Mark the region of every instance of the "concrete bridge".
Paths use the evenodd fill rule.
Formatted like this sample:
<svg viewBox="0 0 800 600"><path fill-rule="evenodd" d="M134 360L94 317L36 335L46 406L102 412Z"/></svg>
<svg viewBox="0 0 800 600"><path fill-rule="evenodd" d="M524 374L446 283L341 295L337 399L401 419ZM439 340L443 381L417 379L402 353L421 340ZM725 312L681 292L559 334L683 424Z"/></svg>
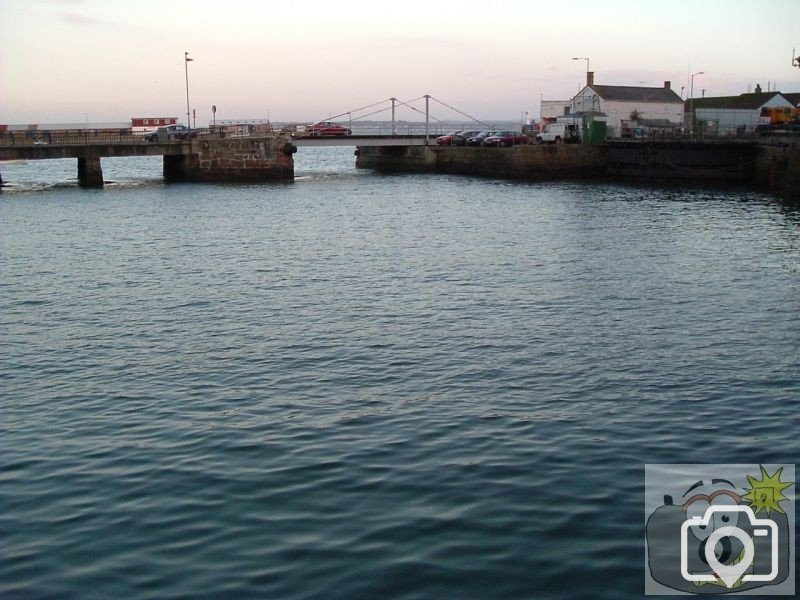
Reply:
<svg viewBox="0 0 800 600"><path fill-rule="evenodd" d="M291 138L288 134L276 133L261 136L225 137L218 135L202 135L196 138L154 142L147 141L142 134L132 134L128 131L102 132L69 130L61 131L4 132L0 137L0 160L35 160L77 158L78 183L83 187L101 187L104 183L101 162L101 157L164 156L163 175L169 181L236 181L293 180L293 154L297 148L323 146L410 146L424 145L432 140L432 136L418 135L369 135L338 137L319 136Z"/></svg>
<svg viewBox="0 0 800 600"><path fill-rule="evenodd" d="M270 135L255 137L229 138L217 136L159 142L147 142L143 136L120 132L114 134L72 131L62 132L43 132L5 133L0 136L0 160L33 160L77 158L78 184L83 187L101 187L104 183L101 164L101 157L163 156L163 175L169 181L245 181L292 180L294 172L292 154L296 149L288 136Z"/></svg>

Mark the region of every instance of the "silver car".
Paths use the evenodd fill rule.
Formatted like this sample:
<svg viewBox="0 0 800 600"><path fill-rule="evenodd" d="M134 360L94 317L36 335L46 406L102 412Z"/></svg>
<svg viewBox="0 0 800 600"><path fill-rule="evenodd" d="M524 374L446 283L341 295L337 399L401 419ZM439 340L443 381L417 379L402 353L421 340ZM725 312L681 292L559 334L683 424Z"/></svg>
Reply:
<svg viewBox="0 0 800 600"><path fill-rule="evenodd" d="M149 133L144 136L145 140L153 142L163 142L184 139L190 131L186 126L178 124L173 124L159 128L154 132Z"/></svg>

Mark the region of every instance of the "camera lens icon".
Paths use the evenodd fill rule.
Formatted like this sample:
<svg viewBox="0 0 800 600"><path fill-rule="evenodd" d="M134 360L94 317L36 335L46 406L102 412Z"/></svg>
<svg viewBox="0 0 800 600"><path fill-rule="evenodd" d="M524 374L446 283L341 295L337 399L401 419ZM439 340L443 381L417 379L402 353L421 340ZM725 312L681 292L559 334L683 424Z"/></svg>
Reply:
<svg viewBox="0 0 800 600"><path fill-rule="evenodd" d="M767 582L775 580L778 575L778 526L772 519L758 519L748 505L730 505L726 506L710 506L703 516L693 516L684 521L681 526L681 575L687 582L712 583L721 579L729 589L739 581L743 584L749 582ZM710 532L702 547L704 562L712 569L713 573L689 572L689 536L690 528L694 531ZM765 546L761 540L767 540L770 551L770 569L768 573L746 573L755 560L756 545L763 551ZM716 523L731 523L741 524L751 531L752 535L740 527L730 525L714 528L712 532L710 526ZM741 547L741 551L733 558L729 549L732 545L731 540L736 540L736 547ZM719 559L715 550L718 544L724 549ZM758 538L759 543L754 543L754 538Z"/></svg>

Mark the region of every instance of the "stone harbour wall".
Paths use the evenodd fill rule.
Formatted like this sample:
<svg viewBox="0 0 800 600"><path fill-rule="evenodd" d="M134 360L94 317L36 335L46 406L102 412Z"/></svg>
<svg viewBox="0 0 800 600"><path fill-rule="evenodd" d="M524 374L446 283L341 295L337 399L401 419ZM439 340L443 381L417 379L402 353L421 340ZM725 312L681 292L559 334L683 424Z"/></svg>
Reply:
<svg viewBox="0 0 800 600"><path fill-rule="evenodd" d="M463 174L499 178L535 180L570 180L590 178L605 178L612 181L649 181L669 183L743 185L767 192L792 202L800 202L800 146L797 142L774 144L730 141L700 142L640 142L618 141L601 146L581 145L533 145L504 148L422 146L362 146L357 149L356 167L391 172L440 173Z"/></svg>
<svg viewBox="0 0 800 600"><path fill-rule="evenodd" d="M607 168L604 148L600 146L561 145L530 145L501 148L431 146L396 146L358 147L357 168L367 168L384 171L407 172L431 172L533 180L597 178L605 176Z"/></svg>
<svg viewBox="0 0 800 600"><path fill-rule="evenodd" d="M800 146L786 146L763 146L759 148L755 168L755 186L759 189L767 191L795 203L800 203Z"/></svg>
<svg viewBox="0 0 800 600"><path fill-rule="evenodd" d="M171 181L220 182L264 181L292 181L294 177L293 153L296 149L288 138L278 137L261 137L257 138L230 138L201 140L194 140L191 144L191 152L185 155L164 157L164 177Z"/></svg>

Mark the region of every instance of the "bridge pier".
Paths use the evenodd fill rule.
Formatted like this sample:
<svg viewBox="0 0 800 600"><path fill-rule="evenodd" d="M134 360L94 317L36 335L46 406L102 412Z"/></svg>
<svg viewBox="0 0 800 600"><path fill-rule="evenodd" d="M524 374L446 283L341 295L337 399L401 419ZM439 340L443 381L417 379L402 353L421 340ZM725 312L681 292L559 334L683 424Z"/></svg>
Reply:
<svg viewBox="0 0 800 600"><path fill-rule="evenodd" d="M118 133L110 137L97 135L65 136L61 138L51 137L53 143L41 144L30 143L8 144L0 134L0 160L25 160L78 158L78 182L81 188L98 188L104 185L101 157L151 156L164 156L163 176L168 181L219 182L267 181L292 181L294 177L293 153L297 150L289 136L274 135L233 138L211 136L172 142L147 143L138 137L127 139Z"/></svg>
<svg viewBox="0 0 800 600"><path fill-rule="evenodd" d="M287 138L236 138L232 139L204 139L193 141L188 152L172 155L164 154L163 174L166 181L217 182L268 181L292 181L294 177L294 165L292 155L297 149Z"/></svg>
<svg viewBox="0 0 800 600"><path fill-rule="evenodd" d="M185 181L188 179L186 170L187 160L187 155L163 155L163 176L166 181L171 182L176 182Z"/></svg>
<svg viewBox="0 0 800 600"><path fill-rule="evenodd" d="M80 187L103 187L104 183L100 156L96 155L89 155L91 156L78 157L78 181Z"/></svg>

